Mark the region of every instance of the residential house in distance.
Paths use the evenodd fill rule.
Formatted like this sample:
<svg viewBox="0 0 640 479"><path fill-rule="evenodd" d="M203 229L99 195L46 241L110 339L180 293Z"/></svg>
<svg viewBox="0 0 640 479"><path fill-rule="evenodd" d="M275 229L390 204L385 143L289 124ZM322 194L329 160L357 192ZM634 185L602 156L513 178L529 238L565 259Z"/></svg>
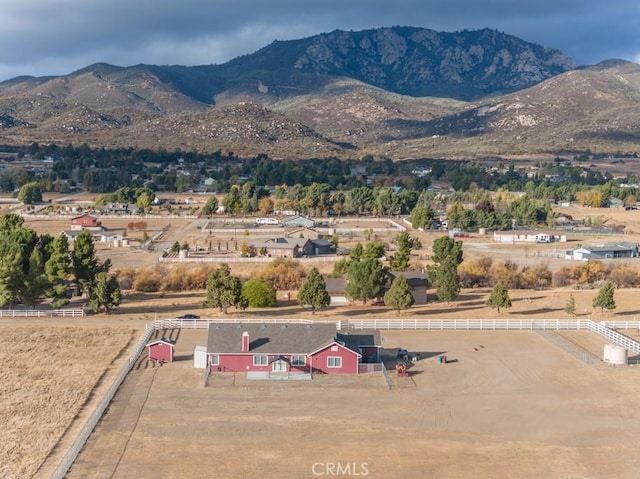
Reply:
<svg viewBox="0 0 640 479"><path fill-rule="evenodd" d="M84 229L88 229L94 231L100 231L104 228L101 223L96 217L89 215L82 215L71 219L71 230L79 231Z"/></svg>
<svg viewBox="0 0 640 479"><path fill-rule="evenodd" d="M260 324L222 323L212 324L208 327L207 362L213 372L259 372L267 374L313 373L342 374L358 374L358 365L362 362L380 362L379 354L380 340L379 331L357 331L351 332L337 331L336 323L266 323Z"/></svg>
<svg viewBox="0 0 640 479"><path fill-rule="evenodd" d="M639 254L638 244L624 241L620 242L613 242L589 246L581 246L575 249L566 251L565 256L566 259L585 261L592 259L605 259L628 258L636 258Z"/></svg>
<svg viewBox="0 0 640 479"><path fill-rule="evenodd" d="M346 281L345 277L334 277L324 276L325 283L327 292L329 293L330 299L330 306L345 306L349 304L349 302L345 295Z"/></svg>
<svg viewBox="0 0 640 479"><path fill-rule="evenodd" d="M523 230L510 230L508 231L495 231L493 235L493 240L500 243L510 244L526 242L533 243L541 243L564 242L568 241L566 235L561 235L554 232Z"/></svg>
<svg viewBox="0 0 640 479"><path fill-rule="evenodd" d="M334 252L333 244L329 241L320 238L316 239L283 237L279 237L260 242L252 243L250 246L259 254L274 257L282 257L293 258L323 254L330 254Z"/></svg>

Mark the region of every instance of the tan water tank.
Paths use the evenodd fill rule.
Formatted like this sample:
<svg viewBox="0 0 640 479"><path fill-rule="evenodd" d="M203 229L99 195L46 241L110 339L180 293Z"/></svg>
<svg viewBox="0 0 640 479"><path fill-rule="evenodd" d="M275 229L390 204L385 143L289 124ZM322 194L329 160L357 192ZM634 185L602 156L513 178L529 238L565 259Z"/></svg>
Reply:
<svg viewBox="0 0 640 479"><path fill-rule="evenodd" d="M179 252L179 258L187 258L187 250L181 249Z"/></svg>
<svg viewBox="0 0 640 479"><path fill-rule="evenodd" d="M603 359L604 362L610 362L611 358L611 349L616 346L613 344L605 344L604 346Z"/></svg>
<svg viewBox="0 0 640 479"><path fill-rule="evenodd" d="M479 228L478 233L479 231L479 235L483 236L486 235L486 228Z"/></svg>

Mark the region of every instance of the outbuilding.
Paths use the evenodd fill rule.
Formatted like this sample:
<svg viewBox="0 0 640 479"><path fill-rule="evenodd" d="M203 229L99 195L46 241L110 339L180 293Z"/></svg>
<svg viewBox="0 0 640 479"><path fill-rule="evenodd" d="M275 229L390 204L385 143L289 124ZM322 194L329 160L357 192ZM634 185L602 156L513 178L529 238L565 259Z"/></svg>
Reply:
<svg viewBox="0 0 640 479"><path fill-rule="evenodd" d="M175 346L175 342L173 340L166 338L162 338L148 343L147 345L149 352L149 359L154 361L167 362L173 362L173 355Z"/></svg>

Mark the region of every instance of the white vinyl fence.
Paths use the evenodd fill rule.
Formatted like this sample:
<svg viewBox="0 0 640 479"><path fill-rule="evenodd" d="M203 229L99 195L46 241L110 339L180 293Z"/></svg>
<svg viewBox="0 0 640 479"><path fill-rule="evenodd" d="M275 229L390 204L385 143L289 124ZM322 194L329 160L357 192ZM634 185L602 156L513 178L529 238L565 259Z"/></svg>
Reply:
<svg viewBox="0 0 640 479"><path fill-rule="evenodd" d="M76 438L73 443L66 452L50 476L52 479L63 479L91 434L93 430L109 405L120 386L146 346L155 330L154 324L152 322L147 328L138 342L134 350L131 354L127 362L120 370L106 393L101 399L92 413L89 417Z"/></svg>
<svg viewBox="0 0 640 479"><path fill-rule="evenodd" d="M75 309L67 309L45 310L0 310L0 317L83 317L85 314L83 308L79 308Z"/></svg>

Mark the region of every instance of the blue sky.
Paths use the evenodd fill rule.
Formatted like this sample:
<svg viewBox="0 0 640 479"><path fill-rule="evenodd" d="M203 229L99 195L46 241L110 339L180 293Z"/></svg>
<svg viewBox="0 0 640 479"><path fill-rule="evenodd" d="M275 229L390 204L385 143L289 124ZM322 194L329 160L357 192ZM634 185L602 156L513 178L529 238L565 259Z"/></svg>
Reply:
<svg viewBox="0 0 640 479"><path fill-rule="evenodd" d="M593 64L606 59L617 58L640 62L640 0L534 0L323 0L0 0L0 81L21 75L45 76L66 74L96 62L106 62L123 67L141 63L165 65L170 64L191 65L223 63L239 55L251 53L275 40L296 39L337 29L356 30L399 25L428 28L439 31L492 28L547 47L560 49L578 64Z"/></svg>

